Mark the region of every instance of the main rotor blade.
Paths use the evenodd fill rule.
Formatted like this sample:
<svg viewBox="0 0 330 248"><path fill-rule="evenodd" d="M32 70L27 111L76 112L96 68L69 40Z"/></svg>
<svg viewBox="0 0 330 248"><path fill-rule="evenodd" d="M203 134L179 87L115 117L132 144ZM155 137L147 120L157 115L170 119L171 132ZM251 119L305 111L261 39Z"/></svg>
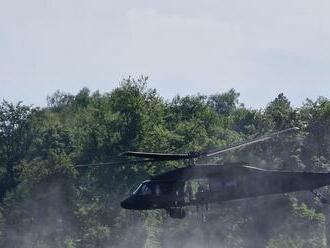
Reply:
<svg viewBox="0 0 330 248"><path fill-rule="evenodd" d="M185 160L189 159L193 159L201 157L210 157L230 151L238 149L254 144L266 141L275 137L282 134L293 131L299 130L296 126L291 128L285 129L280 131L268 134L258 138L247 141L237 144L232 145L224 148L209 152L205 152L201 153L197 152L181 153L164 153L144 152L130 151L124 152L119 155L123 156L127 156L140 158L144 158L144 160L140 160L124 162L128 164L141 163L147 162L166 161ZM95 166L110 165L119 165L124 163L122 161L117 163L113 163L95 164Z"/></svg>
<svg viewBox="0 0 330 248"><path fill-rule="evenodd" d="M89 167L94 167L109 166L126 165L131 165L144 163L151 162L155 162L158 160L152 159L144 159L142 160L138 160L114 162L97 163L83 164L73 166L76 168Z"/></svg>
<svg viewBox="0 0 330 248"><path fill-rule="evenodd" d="M168 160L166 161L175 160L181 160L188 159L192 158L197 157L197 154L190 153L186 154L181 154L161 153L143 152L128 151L123 153L120 155L127 156L137 157L153 159L161 161Z"/></svg>
<svg viewBox="0 0 330 248"><path fill-rule="evenodd" d="M225 153L226 152L239 149L253 144L264 142L264 141L272 139L279 135L293 131L296 131L300 129L296 127L292 127L292 128L285 129L277 132L271 133L255 139L234 145L229 146L222 149L210 152L203 153L202 155L206 157L210 157Z"/></svg>

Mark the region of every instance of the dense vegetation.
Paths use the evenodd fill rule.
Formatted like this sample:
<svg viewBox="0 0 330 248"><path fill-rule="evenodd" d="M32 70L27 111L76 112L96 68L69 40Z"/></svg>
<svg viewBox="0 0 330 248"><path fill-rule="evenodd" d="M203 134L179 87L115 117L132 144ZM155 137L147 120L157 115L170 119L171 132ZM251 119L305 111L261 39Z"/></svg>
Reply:
<svg viewBox="0 0 330 248"><path fill-rule="evenodd" d="M281 93L262 110L249 109L239 102L239 93L234 90L209 96L199 95L176 97L171 101L166 101L147 85L147 78L142 77L137 80L130 78L122 82L120 86L109 93L90 92L86 87L75 96L58 91L48 98L48 108L38 108L2 101L0 109L0 247L135 247L235 247L330 247L330 217L329 206L321 204L308 192L262 197L212 205L204 220L192 207L189 211L189 216L183 220L171 220L164 211L151 211L135 212L121 209L119 203L132 187L149 176L171 168L176 164L172 162L125 167L121 166L76 170L73 165L98 162L111 161L118 153L128 150L187 152L223 146L271 131L293 126L302 128L299 133L226 155L221 161L246 161L263 168L315 171L330 171L330 100L321 97L315 101L308 100L299 108L292 107L288 99ZM322 194L328 194L326 188Z"/></svg>

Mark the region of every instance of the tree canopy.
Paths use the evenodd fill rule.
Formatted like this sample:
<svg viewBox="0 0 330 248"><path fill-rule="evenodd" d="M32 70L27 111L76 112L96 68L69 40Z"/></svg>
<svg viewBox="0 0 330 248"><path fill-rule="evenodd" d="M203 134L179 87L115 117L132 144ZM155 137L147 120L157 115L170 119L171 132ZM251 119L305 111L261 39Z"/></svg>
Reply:
<svg viewBox="0 0 330 248"><path fill-rule="evenodd" d="M230 161L246 161L263 168L295 170L330 171L330 100L322 96L315 101L307 99L301 107L293 107L287 97L281 93L263 109L258 110L247 108L239 100L240 94L233 89L223 93L215 93L209 96L203 95L177 96L170 100L164 100L155 89L148 88L148 77L128 78L112 91L107 93L92 92L85 87L75 95L58 91L47 98L48 106L44 108L37 108L20 103L11 103L4 100L0 104L0 247L71 247L207 247L206 244L223 247L330 247L330 224L328 207L320 204L307 192L262 197L214 205L206 220L201 220L198 213L190 208L188 218L179 221L171 219L161 210L135 212L121 209L119 203L133 186L152 175L174 168L178 164L170 162L127 167L120 166L77 170L73 165L109 161L122 152L128 150L175 152L200 151L226 145L287 127L297 126L301 128L299 134L226 155L223 159Z"/></svg>

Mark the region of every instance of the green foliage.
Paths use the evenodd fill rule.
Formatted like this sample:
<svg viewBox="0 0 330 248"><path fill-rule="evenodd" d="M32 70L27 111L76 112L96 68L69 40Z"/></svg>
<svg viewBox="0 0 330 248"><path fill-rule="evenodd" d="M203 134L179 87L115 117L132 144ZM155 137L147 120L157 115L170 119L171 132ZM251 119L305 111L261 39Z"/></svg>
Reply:
<svg viewBox="0 0 330 248"><path fill-rule="evenodd" d="M269 119L273 125L275 129L282 129L290 127L294 125L295 112L292 108L289 101L284 95L285 94L281 93L267 106L265 110L265 114Z"/></svg>
<svg viewBox="0 0 330 248"><path fill-rule="evenodd" d="M124 79L119 86L111 92L103 94L84 88L76 95L56 91L53 95L47 97L48 107L40 109L4 101L0 105L0 247L80 247L84 248L97 247L190 247L197 244L204 247L206 243L226 247L325 247L329 214L305 195L277 196L252 199L240 202L212 206L206 220L192 209L188 209L188 218L179 221L170 219L163 211L134 212L121 209L119 203L132 187L150 176L169 169L180 164L172 162L125 167L88 168L77 171L73 165L108 161L124 150L137 150L171 152L189 152L224 146L271 131L297 125L302 128L297 139L291 137L266 143L262 146L252 146L249 151L240 151L226 155L223 159L251 161L264 167L321 171L330 171L330 101L322 97L314 102L309 100L300 108L293 108L287 98L281 93L263 110L252 110L239 103L239 93L232 89L224 93L211 95L177 96L171 101L166 101L153 89L148 88L147 77Z"/></svg>
<svg viewBox="0 0 330 248"><path fill-rule="evenodd" d="M322 222L324 222L324 216L322 213L318 213L314 210L316 209L309 208L303 203L300 204L296 202L295 201L292 205L294 212L297 217L311 221Z"/></svg>
<svg viewBox="0 0 330 248"><path fill-rule="evenodd" d="M266 247L267 248L302 248L306 247L305 241L298 237L294 238L281 236L279 239L271 239L268 243Z"/></svg>
<svg viewBox="0 0 330 248"><path fill-rule="evenodd" d="M0 201L2 201L5 196L6 192L14 189L18 183L18 176L16 172L16 168L20 161L27 153L33 138L33 128L30 124L30 119L37 109L32 109L31 107L25 106L20 102L15 105L4 100L0 106Z"/></svg>
<svg viewBox="0 0 330 248"><path fill-rule="evenodd" d="M228 116L233 113L235 109L236 109L239 102L238 97L239 99L240 94L233 89L231 89L227 92L222 94L219 94L211 95L208 100L208 105L213 109L220 115L223 115Z"/></svg>

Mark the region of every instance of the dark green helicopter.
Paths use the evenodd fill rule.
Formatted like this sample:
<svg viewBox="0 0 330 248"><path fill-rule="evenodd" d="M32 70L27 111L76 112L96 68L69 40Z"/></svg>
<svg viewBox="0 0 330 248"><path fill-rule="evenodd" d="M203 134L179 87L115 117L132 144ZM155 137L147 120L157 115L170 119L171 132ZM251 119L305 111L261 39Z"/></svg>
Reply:
<svg viewBox="0 0 330 248"><path fill-rule="evenodd" d="M216 164L195 164L196 159L218 156L226 152L243 148L250 145L266 141L282 134L294 131L299 129L294 127L266 135L262 137L214 151L201 153L193 152L185 154L177 154L134 152L129 151L122 154L123 155L140 158L140 160L130 161L129 163L139 163L163 161L171 161L184 160L188 161L188 166L182 168L178 168L164 173L153 176L148 180L142 182L132 194L126 199L121 202L121 207L126 209L137 210L165 209L171 217L180 219L185 217L185 212L184 207L189 206L206 206L210 203L220 202L232 200L266 195L299 191L313 190L330 184L330 173L323 173L301 172L269 170L262 169L251 166L247 163L242 162L238 163L227 163L222 165ZM97 165L113 165L113 163L94 164ZM198 185L193 185L196 179ZM203 183L198 182L202 179Z"/></svg>

